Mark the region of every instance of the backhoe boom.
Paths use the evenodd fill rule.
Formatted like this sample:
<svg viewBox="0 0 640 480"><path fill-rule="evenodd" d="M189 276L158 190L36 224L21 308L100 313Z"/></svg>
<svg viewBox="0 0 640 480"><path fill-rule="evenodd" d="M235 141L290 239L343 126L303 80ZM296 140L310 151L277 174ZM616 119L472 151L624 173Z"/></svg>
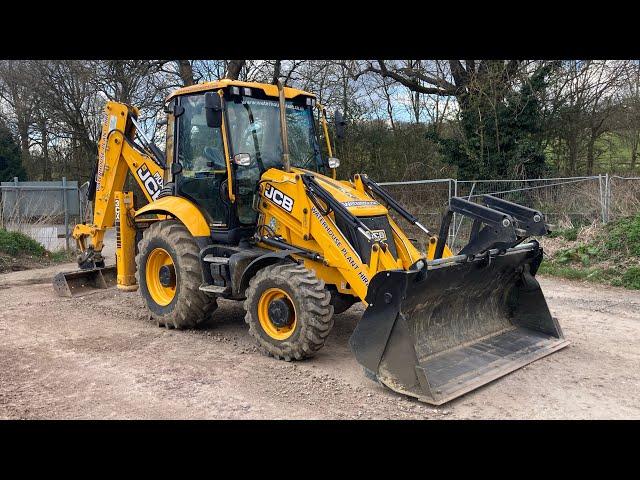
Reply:
<svg viewBox="0 0 640 480"><path fill-rule="evenodd" d="M148 202L155 200L163 187L165 170L159 160L152 158L153 152L146 153L135 143L137 108L120 103L107 101L98 150L98 162L95 180L95 192L93 200L93 222L76 225L72 235L76 240L82 258L79 262L81 267L90 268L96 265L104 265L100 252L102 251L104 235L107 229L115 226L115 202L117 192L122 192L128 171L135 178ZM144 144L150 143L145 138Z"/></svg>

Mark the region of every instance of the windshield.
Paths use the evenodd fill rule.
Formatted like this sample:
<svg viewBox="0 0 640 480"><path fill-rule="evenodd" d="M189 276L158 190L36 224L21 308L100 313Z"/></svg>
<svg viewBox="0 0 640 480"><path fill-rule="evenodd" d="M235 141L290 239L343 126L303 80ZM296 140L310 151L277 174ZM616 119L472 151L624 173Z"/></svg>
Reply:
<svg viewBox="0 0 640 480"><path fill-rule="evenodd" d="M262 171L273 167L282 168L282 147L280 127L279 104L278 100L270 100L247 97L237 97L232 101L227 102L227 113L233 154L244 153L250 154L252 159ZM318 171L324 170L314 130L314 121L311 107L296 105L290 101L286 101L286 115L290 160L291 166Z"/></svg>

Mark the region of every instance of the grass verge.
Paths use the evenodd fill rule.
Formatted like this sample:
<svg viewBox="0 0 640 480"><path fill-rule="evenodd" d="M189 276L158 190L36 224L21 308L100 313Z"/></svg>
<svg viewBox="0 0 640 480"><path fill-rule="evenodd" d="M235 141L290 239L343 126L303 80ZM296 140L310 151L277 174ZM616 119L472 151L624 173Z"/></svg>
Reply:
<svg viewBox="0 0 640 480"><path fill-rule="evenodd" d="M75 257L75 253L62 250L52 252L48 251L39 243L30 237L19 232L10 231L0 228L0 273L12 271L23 270L48 266L53 264L73 261Z"/></svg>
<svg viewBox="0 0 640 480"><path fill-rule="evenodd" d="M549 249L554 253L546 256L538 273L572 279L601 283L633 289L640 289L640 213L633 215L596 228L592 227L572 228L556 231L543 242L562 241L562 248Z"/></svg>

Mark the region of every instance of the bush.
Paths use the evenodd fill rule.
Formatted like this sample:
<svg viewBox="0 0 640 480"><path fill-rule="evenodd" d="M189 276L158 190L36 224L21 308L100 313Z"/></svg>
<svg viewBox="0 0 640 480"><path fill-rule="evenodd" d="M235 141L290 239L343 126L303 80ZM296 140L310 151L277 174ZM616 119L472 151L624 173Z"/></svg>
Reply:
<svg viewBox="0 0 640 480"><path fill-rule="evenodd" d="M632 289L640 289L640 267L630 267L625 272L622 277L622 286Z"/></svg>
<svg viewBox="0 0 640 480"><path fill-rule="evenodd" d="M636 257L640 257L640 214L619 220L608 225L608 234L605 243L605 247L611 251L624 253Z"/></svg>
<svg viewBox="0 0 640 480"><path fill-rule="evenodd" d="M549 259L543 262L540 268L540 273L554 275L566 278L594 281L632 289L640 289L640 267L635 266L640 259L640 214L609 223L599 230L597 235L586 243L579 243L572 247L559 250ZM575 228L555 232L552 236L565 238L572 241Z"/></svg>
<svg viewBox="0 0 640 480"><path fill-rule="evenodd" d="M579 227L573 227L568 229L560 230L555 230L550 233L548 237L552 238L562 237L566 240L571 241L576 241L577 239Z"/></svg>
<svg viewBox="0 0 640 480"><path fill-rule="evenodd" d="M43 256L46 251L42 245L28 236L18 232L8 231L4 229L0 229L0 252L14 256L21 254L28 255Z"/></svg>

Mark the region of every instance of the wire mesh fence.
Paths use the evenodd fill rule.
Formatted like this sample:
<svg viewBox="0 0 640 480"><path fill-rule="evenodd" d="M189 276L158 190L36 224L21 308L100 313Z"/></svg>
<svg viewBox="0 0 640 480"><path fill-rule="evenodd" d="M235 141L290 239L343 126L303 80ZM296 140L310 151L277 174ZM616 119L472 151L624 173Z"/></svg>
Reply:
<svg viewBox="0 0 640 480"><path fill-rule="evenodd" d="M481 195L490 194L541 211L552 228L562 228L596 223L604 223L640 211L640 177L626 177L605 174L596 176L566 177L522 180L488 180L462 181L450 178L379 183L384 189L434 233L438 233L443 214L451 198L455 196L479 202ZM67 247L73 225L82 218L90 207L85 201L87 184L78 187L77 182L21 182L15 181L0 185L0 226L23 231L42 243L48 248L57 242L53 238L63 238ZM467 243L472 225L471 219L455 214L448 232L448 244L457 250ZM394 218L411 238L424 238L422 231L391 212Z"/></svg>
<svg viewBox="0 0 640 480"><path fill-rule="evenodd" d="M640 177L623 177L614 175L609 177L608 181L607 190L608 194L605 199L607 217L605 221L613 220L627 215L631 212L635 212L640 211Z"/></svg>
<svg viewBox="0 0 640 480"><path fill-rule="evenodd" d="M428 227L436 233L439 229L444 211L451 197L455 196L478 202L483 195L488 194L538 210L545 214L546 220L554 228L587 225L595 222L604 223L640 210L640 177L626 177L605 175L596 176L566 177L520 180L515 179L463 181L452 179L441 179L418 181L380 183L384 188ZM448 233L448 243L456 250L466 244L470 235L472 222L469 218L459 215L455 215ZM416 228L399 221L409 231L416 234Z"/></svg>
<svg viewBox="0 0 640 480"><path fill-rule="evenodd" d="M79 187L77 181L67 181L65 177L60 181L36 182L20 182L16 177L13 182L0 182L0 227L13 231L21 232L33 238L49 250L57 250L63 247L70 250L70 238L73 227L83 216L85 207L86 186Z"/></svg>
<svg viewBox="0 0 640 480"><path fill-rule="evenodd" d="M387 192L418 219L420 223L435 233L439 227L443 211L447 206L454 190L455 179L436 179L404 182L379 183ZM391 211L392 217L409 236L415 238L423 238L424 234L419 229Z"/></svg>

